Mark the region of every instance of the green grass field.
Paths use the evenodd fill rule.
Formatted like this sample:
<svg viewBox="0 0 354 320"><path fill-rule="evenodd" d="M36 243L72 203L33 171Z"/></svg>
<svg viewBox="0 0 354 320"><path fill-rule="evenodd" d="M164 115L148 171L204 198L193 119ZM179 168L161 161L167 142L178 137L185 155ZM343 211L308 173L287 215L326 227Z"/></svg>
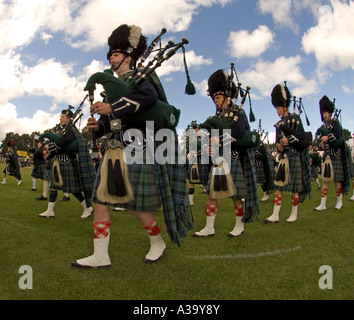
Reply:
<svg viewBox="0 0 354 320"><path fill-rule="evenodd" d="M192 234L205 226L204 210L207 197L196 188L193 212L195 226L180 248L170 242L164 227L162 211L155 212L168 248L160 262L150 265L143 264L143 259L149 248L147 235L138 222L129 212L111 212L112 223L110 249L112 268L99 270L78 270L71 267L71 261L92 254L93 218L81 219L82 207L75 198L68 202L57 202L55 209L56 217L48 219L37 218L37 214L46 210L47 202L33 199L41 194L42 182L38 181L38 192L32 191L31 168L21 168L24 183L17 187L15 178L8 176L6 185L0 185L0 300L87 299L141 300L271 300L314 300L354 300L354 239L353 235L354 203L349 201L350 196L345 196L342 210L334 209L336 199L332 183L327 203L328 210L324 212L314 212L313 208L319 205L321 193L313 183L312 198L299 205L299 217L297 223L285 223L291 211L291 199L289 194L285 194L279 224L264 224L263 220L272 213L273 202L261 203L261 214L258 222L246 225L244 234L236 238L228 238L227 234L234 227L235 217L230 199L220 201L215 225L216 236L208 238L193 238ZM27 274L19 271L22 265L31 266L33 274L33 289L20 289L19 280ZM330 273L318 271L323 264L332 268L333 289L321 289L319 283ZM5 167L1 163L0 171Z"/></svg>

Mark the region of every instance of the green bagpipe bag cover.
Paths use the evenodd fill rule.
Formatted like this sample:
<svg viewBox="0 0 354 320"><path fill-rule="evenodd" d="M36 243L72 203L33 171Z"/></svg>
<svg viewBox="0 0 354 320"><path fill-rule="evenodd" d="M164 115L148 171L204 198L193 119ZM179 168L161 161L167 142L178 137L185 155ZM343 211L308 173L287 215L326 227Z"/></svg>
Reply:
<svg viewBox="0 0 354 320"><path fill-rule="evenodd" d="M57 142L63 136L60 134L56 134L52 132L44 132L44 133L40 135L39 140L42 141L46 138L52 141L53 142ZM66 153L77 153L78 151L78 142L76 139L62 149Z"/></svg>
<svg viewBox="0 0 354 320"><path fill-rule="evenodd" d="M336 149L344 144L344 138L342 134L337 140L330 142L329 143L330 147ZM325 136L327 136L332 132L331 129L323 126L317 130L316 135Z"/></svg>
<svg viewBox="0 0 354 320"><path fill-rule="evenodd" d="M171 105L160 100L158 100L155 104L150 107L143 110L140 110L134 114L134 124L145 127L147 121L154 121L154 126L155 130L166 128L175 130L178 124L180 115L180 110ZM96 84L101 84L105 91L107 97L107 101L111 103L128 94L136 88L138 87L134 79L130 78L127 81L114 77L113 73L111 69L108 69L103 72L98 72L92 75L87 82L84 91L94 91L96 88Z"/></svg>
<svg viewBox="0 0 354 320"><path fill-rule="evenodd" d="M242 149L246 149L253 148L259 146L260 140L260 136L258 132L254 131L246 130L244 135L242 138L232 142L233 145L237 148ZM232 123L232 119L229 119L225 121L221 120L218 116L213 116L206 120L204 123L200 124L200 127L209 130L215 129L219 129L219 136L223 135L223 130L226 129L230 129L231 131Z"/></svg>

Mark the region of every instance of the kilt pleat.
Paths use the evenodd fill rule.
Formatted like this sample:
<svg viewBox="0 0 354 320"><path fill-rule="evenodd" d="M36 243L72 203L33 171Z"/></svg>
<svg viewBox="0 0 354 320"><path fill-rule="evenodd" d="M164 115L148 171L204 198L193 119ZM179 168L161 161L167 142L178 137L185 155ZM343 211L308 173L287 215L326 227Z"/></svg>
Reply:
<svg viewBox="0 0 354 320"><path fill-rule="evenodd" d="M334 177L334 181L341 181L345 180L342 157L342 152L340 148L338 148L336 155L331 156L331 160L333 165Z"/></svg>
<svg viewBox="0 0 354 320"><path fill-rule="evenodd" d="M312 180L311 175L310 157L308 149L304 149L306 150L299 151L294 154L292 154L286 150L286 154L289 160L289 169L290 173L289 182L286 186L281 187L276 185L276 190L294 193L299 193L299 202L302 203L307 197L311 197L311 187L312 189L311 180Z"/></svg>
<svg viewBox="0 0 354 320"><path fill-rule="evenodd" d="M276 185L276 189L279 190L287 192L299 193L299 192L303 191L303 187L302 170L300 159L300 155L298 152L296 155L292 155L288 154L289 164L289 169L290 173L289 182L286 186L281 187Z"/></svg>
<svg viewBox="0 0 354 320"><path fill-rule="evenodd" d="M80 176L80 172L78 168L78 165L77 160L72 160L65 164L61 164L60 162L60 171L62 176L63 182L63 186L56 186L52 178L51 181L50 188L56 190L60 190L64 192L71 193L79 193L83 191L83 187Z"/></svg>
<svg viewBox="0 0 354 320"><path fill-rule="evenodd" d="M209 177L210 173L210 168L212 167L208 164L202 164L198 163L198 167L199 181L198 183L204 185L204 186L208 184ZM188 165L188 179L190 180L192 179L191 172L192 171L191 169L193 165Z"/></svg>
<svg viewBox="0 0 354 320"><path fill-rule="evenodd" d="M34 167L32 171L31 176L34 178L43 179L45 171L46 171L46 165L42 164L44 165L40 165L34 166Z"/></svg>

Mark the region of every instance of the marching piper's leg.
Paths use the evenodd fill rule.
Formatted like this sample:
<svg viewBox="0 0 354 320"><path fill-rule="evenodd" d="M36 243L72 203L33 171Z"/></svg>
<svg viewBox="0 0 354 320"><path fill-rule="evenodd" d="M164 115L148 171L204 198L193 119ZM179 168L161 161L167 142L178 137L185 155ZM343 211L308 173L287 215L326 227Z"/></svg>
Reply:
<svg viewBox="0 0 354 320"><path fill-rule="evenodd" d="M94 252L91 256L71 262L73 267L82 268L106 268L110 266L111 262L110 258L108 254L108 250L110 238L110 233L111 223L109 215L109 210L107 206L102 205L94 203L95 215L95 221L93 222L94 234L94 239L93 243L94 247Z"/></svg>
<svg viewBox="0 0 354 320"><path fill-rule="evenodd" d="M348 200L353 201L354 201L354 179L352 182L353 194L351 198Z"/></svg>
<svg viewBox="0 0 354 320"><path fill-rule="evenodd" d="M93 244L94 248L94 252L91 256L81 259L77 260L71 265L78 268L105 268L110 266L111 262L108 253L108 249L110 237L110 231L111 221L100 221L93 223L94 231L94 240Z"/></svg>
<svg viewBox="0 0 354 320"><path fill-rule="evenodd" d="M238 202L235 201L234 204L235 213L236 217L236 221L234 229L227 235L230 237L235 237L241 235L244 231L244 224L242 221L243 215L244 217L243 205L241 200L238 200Z"/></svg>
<svg viewBox="0 0 354 320"><path fill-rule="evenodd" d="M38 217L54 217L55 215L54 210L55 202L48 202L48 206L46 211L40 214L38 214Z"/></svg>
<svg viewBox="0 0 354 320"><path fill-rule="evenodd" d="M319 206L314 209L314 211L321 211L326 210L326 204L328 192L328 185L327 183L325 184L324 185L322 189L321 202L321 204Z"/></svg>
<svg viewBox="0 0 354 320"><path fill-rule="evenodd" d="M46 211L40 214L38 214L38 217L54 217L55 215L54 211L54 207L56 202L57 196L57 191L51 190L49 196L49 198L48 207Z"/></svg>
<svg viewBox="0 0 354 320"><path fill-rule="evenodd" d="M147 263L153 263L158 261L162 256L166 247L165 243L160 234L161 230L158 226L155 217L154 217L151 223L147 225L143 225L143 227L147 232L149 237L150 243L150 249L146 256L145 255L144 262Z"/></svg>
<svg viewBox="0 0 354 320"><path fill-rule="evenodd" d="M283 194L282 193L277 191L275 194L273 202L274 204L273 212L271 216L264 220L265 223L278 223L279 221L279 214L281 207L283 198Z"/></svg>
<svg viewBox="0 0 354 320"><path fill-rule="evenodd" d="M195 205L194 204L194 193L195 189L193 184L193 186L192 188L190 184L189 191L189 196L188 194L189 198L189 201L191 206Z"/></svg>
<svg viewBox="0 0 354 320"><path fill-rule="evenodd" d="M263 202L264 202L269 200L269 196L267 191L265 191L263 192L263 196L261 200Z"/></svg>
<svg viewBox="0 0 354 320"><path fill-rule="evenodd" d="M84 210L81 216L81 218L86 218L90 216L93 211L93 208L91 207L87 207L86 202L86 200L82 200L84 201L80 202Z"/></svg>
<svg viewBox="0 0 354 320"><path fill-rule="evenodd" d="M343 204L342 200L343 198L342 188L341 184L336 182L336 189L337 201L335 207L335 208L339 210L340 209L342 208Z"/></svg>
<svg viewBox="0 0 354 320"><path fill-rule="evenodd" d="M30 190L34 191L37 190L37 179L38 178L32 177L32 189Z"/></svg>
<svg viewBox="0 0 354 320"><path fill-rule="evenodd" d="M289 222L293 222L297 221L298 209L299 197L299 193L295 193L293 194L292 195L292 209L290 217L285 221Z"/></svg>
<svg viewBox="0 0 354 320"><path fill-rule="evenodd" d="M214 226L217 210L217 202L214 204L207 203L206 206L205 214L207 219L206 221L206 225L203 229L198 232L195 232L193 236L196 237L202 237L213 236L215 235L215 231Z"/></svg>

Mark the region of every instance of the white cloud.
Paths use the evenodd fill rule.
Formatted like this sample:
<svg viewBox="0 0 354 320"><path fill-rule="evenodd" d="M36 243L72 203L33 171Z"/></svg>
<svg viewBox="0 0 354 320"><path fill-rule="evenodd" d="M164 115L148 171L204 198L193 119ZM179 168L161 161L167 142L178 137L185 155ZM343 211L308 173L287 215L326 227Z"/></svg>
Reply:
<svg viewBox="0 0 354 320"><path fill-rule="evenodd" d="M171 59L166 61L156 70L157 74L161 77L163 76L167 76L174 72L184 72L183 54L181 52L177 52ZM197 56L193 50L186 52L186 60L189 71L191 67L195 68L199 68L205 65L212 65L212 59L207 59L202 56Z"/></svg>
<svg viewBox="0 0 354 320"><path fill-rule="evenodd" d="M41 26L43 26L47 20L50 8L53 6L54 0L33 0L29 1L23 0L12 0L14 1L2 3L0 6L0 53L7 50L28 45L32 39L34 39Z"/></svg>
<svg viewBox="0 0 354 320"><path fill-rule="evenodd" d="M208 82L205 78L202 82L198 83L194 83L196 89L198 93L205 97L209 97L208 94L207 89L208 91Z"/></svg>
<svg viewBox="0 0 354 320"><path fill-rule="evenodd" d="M311 11L314 16L316 16L316 13L322 2L318 0L258 0L258 7L261 13L266 14L271 14L273 19L276 26L281 27L289 28L298 34L300 28L296 21L297 17L302 14L304 10Z"/></svg>
<svg viewBox="0 0 354 320"><path fill-rule="evenodd" d="M248 85L257 90L261 93L262 98L269 96L274 86L278 83L282 83L286 80L293 95L300 97L311 94L314 94L318 90L316 81L312 79L306 79L303 75L300 67L301 57L297 56L287 58L283 56L278 58L273 62L260 60L253 65L243 73L239 74L239 77L244 86Z"/></svg>
<svg viewBox="0 0 354 320"><path fill-rule="evenodd" d="M47 129L52 127L59 122L59 113L54 114L59 108L56 102L68 102L76 107L76 104L82 101L85 95L83 89L88 78L93 73L104 70L104 65L100 62L93 60L87 67L83 69L81 74L73 75L73 65L69 64L63 64L52 59L46 60L40 60L36 66L30 68L23 66L20 62L20 55L14 55L12 60L0 59L0 66L2 70L9 71L7 78L0 78L0 142L5 136L7 132L16 132L20 134L38 131L42 132ZM53 105L48 108L47 112L42 110L37 110L32 117L23 117L19 116L15 105L6 101L23 95L30 96L46 96L52 99ZM85 115L89 115L88 105L83 109ZM97 95L102 89L98 88Z"/></svg>
<svg viewBox="0 0 354 320"><path fill-rule="evenodd" d="M209 0L183 1L179 0L165 1L147 0L143 2L138 0L131 0L129 7L123 6L121 1L113 0L90 0L85 2L65 0L58 1L50 0L13 0L0 3L0 69L5 76L0 77L0 88L1 124L0 141L5 132L17 127L29 134L33 128L39 130L43 119L47 130L50 114L58 111L58 103L69 103L73 105L82 101L85 94L83 89L89 76L98 71L102 71L106 66L101 62L94 60L86 67L77 73L75 62L64 63L54 58L37 60L36 55L25 51L26 47L34 40L41 39L46 45L59 32L63 33L65 42L75 48L86 50L93 50L106 46L108 36L120 23L137 24L141 25L146 35L156 35L164 26L169 31L187 30L192 21L193 16L197 13L198 8L215 5L224 5L233 0ZM24 118L18 115L16 106L8 101L25 96L48 97L53 102L43 114L36 114L29 118ZM160 75L167 75L171 77L174 72L184 72L183 59L180 52L158 69ZM195 68L211 64L212 60L199 56L193 51L186 51L188 68ZM102 89L99 85L96 93L97 97ZM34 128L29 125L34 122L39 122ZM54 115L54 124L58 122L58 117ZM26 65L27 60L32 65ZM8 121L12 125L5 125ZM88 114L88 110L83 111Z"/></svg>
<svg viewBox="0 0 354 320"><path fill-rule="evenodd" d="M54 115L41 110L37 110L31 118L27 117L18 117L18 114L16 110L16 106L10 103L5 104L0 106L0 134L1 140L5 137L6 133L11 132L15 132L21 135L25 133L29 134L35 131L39 131L42 132L47 129L54 127L59 121L59 113Z"/></svg>
<svg viewBox="0 0 354 320"><path fill-rule="evenodd" d="M303 50L308 54L314 54L317 60L320 70L328 68L335 71L341 71L348 68L354 69L354 26L353 22L354 12L354 3L348 4L338 1L332 1L333 8L333 12L327 10L323 10L320 16L318 25L311 28L303 35L302 42Z"/></svg>
<svg viewBox="0 0 354 320"><path fill-rule="evenodd" d="M13 0L0 4L0 52L14 48L26 46L39 34L44 41L48 41L53 33L60 31L65 33L67 42L75 48L82 48L87 51L99 48L106 44L107 39L113 29L123 23L132 24L138 24L143 28L145 35L155 35L164 27L173 32L187 30L199 8L217 5L223 6L235 0L196 0L192 1L184 0L172 0L168 1L162 0L129 0L129 6L124 5L121 0L90 0L86 2L65 0L58 1L52 0Z"/></svg>
<svg viewBox="0 0 354 320"><path fill-rule="evenodd" d="M21 58L20 54L17 54L11 50L3 54L0 54L0 68L2 75L0 78L0 104L4 104L9 100L15 97L23 94L23 90L20 85L20 75L24 72L26 68L21 64Z"/></svg>
<svg viewBox="0 0 354 320"><path fill-rule="evenodd" d="M247 57L255 57L259 56L265 52L274 42L274 35L267 26L261 25L251 33L246 30L235 31L231 31L228 40L228 46L232 57L240 58Z"/></svg>
<svg viewBox="0 0 354 320"><path fill-rule="evenodd" d="M291 6L292 0L259 0L258 5L258 6L260 10L263 14L272 14L273 19L276 24L279 25L289 27L295 27L295 23L292 17L291 12Z"/></svg>

